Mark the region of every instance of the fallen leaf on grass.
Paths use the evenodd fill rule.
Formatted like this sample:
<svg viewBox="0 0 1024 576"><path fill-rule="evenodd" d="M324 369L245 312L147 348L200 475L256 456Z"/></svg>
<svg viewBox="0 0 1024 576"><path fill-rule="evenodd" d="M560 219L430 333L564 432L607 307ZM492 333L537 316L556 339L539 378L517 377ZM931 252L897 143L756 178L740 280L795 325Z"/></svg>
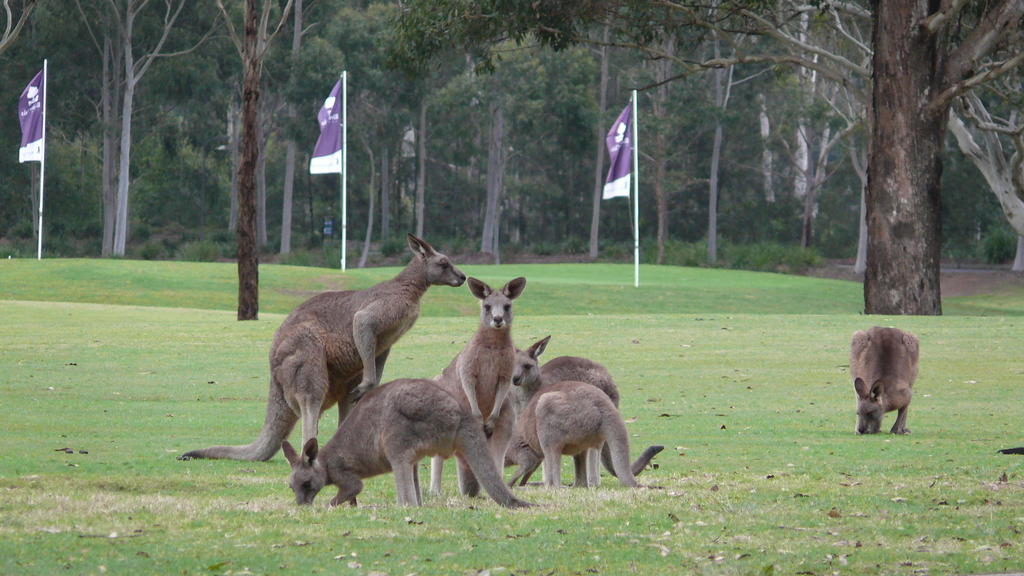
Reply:
<svg viewBox="0 0 1024 576"><path fill-rule="evenodd" d="M832 507L828 513L828 517L836 519L841 517L841 514L836 507Z"/></svg>

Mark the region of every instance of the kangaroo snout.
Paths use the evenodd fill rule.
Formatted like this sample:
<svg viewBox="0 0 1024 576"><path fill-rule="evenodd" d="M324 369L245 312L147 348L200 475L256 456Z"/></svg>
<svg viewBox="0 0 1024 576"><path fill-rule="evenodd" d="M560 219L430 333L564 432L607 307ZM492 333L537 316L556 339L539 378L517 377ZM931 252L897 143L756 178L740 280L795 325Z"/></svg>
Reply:
<svg viewBox="0 0 1024 576"><path fill-rule="evenodd" d="M463 273L461 271L457 271L456 276L450 285L454 287L459 287L463 285L467 280L467 276Z"/></svg>

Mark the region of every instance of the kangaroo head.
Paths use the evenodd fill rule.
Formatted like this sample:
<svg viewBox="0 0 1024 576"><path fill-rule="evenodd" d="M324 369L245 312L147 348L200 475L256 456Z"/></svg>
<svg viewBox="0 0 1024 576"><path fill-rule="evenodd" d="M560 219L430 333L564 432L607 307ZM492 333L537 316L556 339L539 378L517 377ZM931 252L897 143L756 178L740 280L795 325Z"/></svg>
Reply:
<svg viewBox="0 0 1024 576"><path fill-rule="evenodd" d="M499 291L493 290L489 285L475 278L470 277L468 281L471 293L481 301L481 325L497 329L505 329L511 325L513 316L512 311L512 301L519 297L525 287L526 279L521 277L511 280Z"/></svg>
<svg viewBox="0 0 1024 576"><path fill-rule="evenodd" d="M461 286L466 280L466 275L453 265L447 256L437 251L427 242L408 233L408 245L415 258L420 258L424 266L428 285L446 285L456 287Z"/></svg>
<svg viewBox="0 0 1024 576"><path fill-rule="evenodd" d="M327 474L323 464L317 461L318 447L317 438L312 438L306 442L301 455L297 453L287 440L282 443L282 450L291 467L292 471L288 482L296 497L296 504L301 505L310 505L318 493L327 484Z"/></svg>
<svg viewBox="0 0 1024 576"><path fill-rule="evenodd" d="M516 349L515 364L512 379L512 383L517 386L531 387L537 384L541 378L541 371L539 363L539 357L544 351L550 339L550 335L533 344L528 350Z"/></svg>
<svg viewBox="0 0 1024 576"><path fill-rule="evenodd" d="M873 434L879 432L884 411L882 403L882 380L876 380L870 387L862 378L857 377L854 384L858 399L858 405L857 409L858 419L856 430L858 434Z"/></svg>

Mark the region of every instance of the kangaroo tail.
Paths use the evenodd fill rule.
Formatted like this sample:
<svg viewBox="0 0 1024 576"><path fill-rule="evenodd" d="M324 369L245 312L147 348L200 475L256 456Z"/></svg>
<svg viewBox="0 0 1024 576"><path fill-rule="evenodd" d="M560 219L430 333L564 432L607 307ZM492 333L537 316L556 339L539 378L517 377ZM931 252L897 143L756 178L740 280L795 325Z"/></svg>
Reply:
<svg viewBox="0 0 1024 576"><path fill-rule="evenodd" d="M504 507L513 508L528 507L530 504L515 497L503 481L501 476L496 467L482 428L478 420L474 418L465 418L459 426L456 442L456 447L480 483L495 502Z"/></svg>
<svg viewBox="0 0 1024 576"><path fill-rule="evenodd" d="M637 483L629 461L629 451L628 436L625 426L620 417L615 414L606 416L602 424L602 431L605 437L606 445L610 450L613 467L616 476L622 484L631 487L636 487Z"/></svg>
<svg viewBox="0 0 1024 576"><path fill-rule="evenodd" d="M236 446L215 446L203 449L190 451L178 457L179 460L204 459L225 459L259 461L266 461L273 457L281 447L282 442L286 439L294 427L299 417L288 407L279 385L272 381L270 387L269 395L264 425L257 439L248 445Z"/></svg>
<svg viewBox="0 0 1024 576"><path fill-rule="evenodd" d="M997 451L1000 453L1009 455L1010 454L1020 454L1024 455L1024 447L1020 447L1016 448L1012 448L1004 449Z"/></svg>
<svg viewBox="0 0 1024 576"><path fill-rule="evenodd" d="M654 457L659 453L664 450L664 446L656 445L647 447L642 454L632 463L631 468L634 476L639 475L647 466Z"/></svg>

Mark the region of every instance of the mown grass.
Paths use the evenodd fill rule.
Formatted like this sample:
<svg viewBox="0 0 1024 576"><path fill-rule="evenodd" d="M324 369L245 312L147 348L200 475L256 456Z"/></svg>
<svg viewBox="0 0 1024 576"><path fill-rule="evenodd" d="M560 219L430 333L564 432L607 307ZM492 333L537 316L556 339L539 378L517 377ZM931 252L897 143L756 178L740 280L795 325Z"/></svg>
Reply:
<svg viewBox="0 0 1024 576"><path fill-rule="evenodd" d="M510 513L487 500L457 497L450 465L446 498L427 498L423 509L397 508L391 476L369 480L357 508L327 509L325 496L312 508L297 509L285 484L288 468L280 456L267 463L174 460L183 451L216 443L247 443L258 432L265 409L269 342L284 315L264 312L258 322L234 322L231 265L82 261L0 263L0 299L0 327L0 573L7 574L413 574L676 574L955 574L1024 570L1024 458L996 455L995 449L1024 444L1020 396L1022 327L1018 317L867 318L857 315L859 285L715 270L647 269L640 300L651 312L637 312L628 266L470 268L470 272L496 283L522 273L532 280L517 307L514 335L521 345L553 333L547 355L585 354L605 363L618 380L635 454L650 443L668 447L640 481L659 488L627 490L606 476L600 490L522 491L538 507ZM854 400L846 368L850 332L872 324L899 325L920 335L923 361L905 437L854 435ZM385 377L432 376L462 347L476 325L475 305L464 289L434 288L428 293L424 317L394 348ZM280 307L318 285L337 286L338 273L266 265L263 269L264 311L276 285ZM1014 311L1020 300L1011 293L995 303L979 296L961 306ZM28 301L102 298L176 308ZM347 274L353 285L389 277L391 270ZM337 417L328 413L322 423L321 441L329 438ZM570 297L589 290L591 300Z"/></svg>
<svg viewBox="0 0 1024 576"><path fill-rule="evenodd" d="M875 324L898 323L921 336L923 360L907 437L854 435L853 399L845 369L849 333L868 324L857 315L630 315L517 317L515 331L520 343L554 332L549 356L582 352L603 360L618 379L635 452L654 442L669 447L641 480L660 489L627 490L607 478L599 490L523 491L538 507L509 513L487 500L429 499L421 510L395 507L392 477L369 480L359 508L296 508L284 483L288 467L280 456L267 463L174 460L178 453L215 442L247 442L259 429L265 404L266 351L281 316L266 314L259 322L237 323L230 312L2 301L0 404L6 422L0 433L0 554L3 573L368 574L461 574L465 573L566 574L764 573L882 574L996 572L1021 568L1024 522L1022 460L994 454L997 448L1024 443L1019 427L1024 411L1019 399L1021 328L1016 318L871 318ZM476 323L473 317L423 318L396 348L387 370L389 377L434 375L463 344ZM322 441L330 435L335 415L325 415Z"/></svg>

